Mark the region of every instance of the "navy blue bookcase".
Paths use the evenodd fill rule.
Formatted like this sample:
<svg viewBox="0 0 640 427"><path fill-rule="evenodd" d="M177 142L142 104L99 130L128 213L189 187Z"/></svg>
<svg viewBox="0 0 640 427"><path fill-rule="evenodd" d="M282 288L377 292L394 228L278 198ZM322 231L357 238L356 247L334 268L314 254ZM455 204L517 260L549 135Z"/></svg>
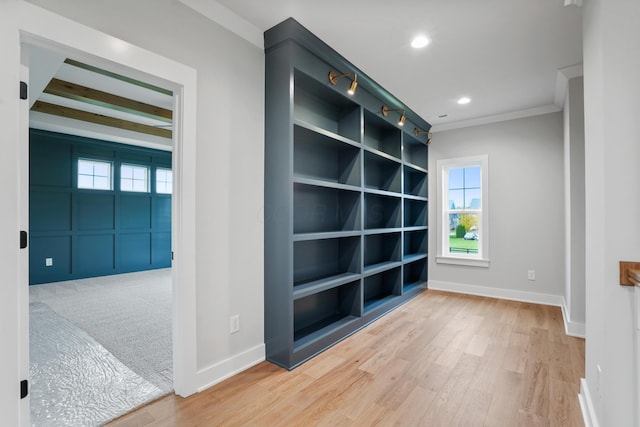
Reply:
<svg viewBox="0 0 640 427"><path fill-rule="evenodd" d="M267 360L288 369L292 369L413 297L426 288L427 278L428 147L426 134L432 126L293 19L289 19L265 32L266 71L265 166L265 336ZM358 88L353 96L346 95L353 76L342 78L334 85L329 82L329 72L357 74ZM401 111L407 116L403 127L397 125ZM382 105L395 111L387 115L382 113Z"/></svg>

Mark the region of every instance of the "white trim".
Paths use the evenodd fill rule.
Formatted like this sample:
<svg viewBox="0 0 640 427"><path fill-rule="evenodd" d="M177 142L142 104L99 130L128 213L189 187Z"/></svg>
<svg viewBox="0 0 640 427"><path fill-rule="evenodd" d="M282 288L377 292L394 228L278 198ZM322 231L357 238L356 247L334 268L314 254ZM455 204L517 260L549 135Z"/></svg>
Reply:
<svg viewBox="0 0 640 427"><path fill-rule="evenodd" d="M475 267L481 267L488 268L490 265L490 259L465 258L456 257L448 256L436 256L436 263L440 264L459 265Z"/></svg>
<svg viewBox="0 0 640 427"><path fill-rule="evenodd" d="M243 352L237 354L230 358L224 360L198 371L198 384L206 384L198 387L197 392L200 392L217 384L243 371L264 361L266 352L264 344L260 344Z"/></svg>
<svg viewBox="0 0 640 427"><path fill-rule="evenodd" d="M242 17L230 9L214 0L179 0L180 2L209 19L256 46L261 49L264 49L263 33L259 28Z"/></svg>
<svg viewBox="0 0 640 427"><path fill-rule="evenodd" d="M552 104L523 110L499 114L482 117L442 124L442 125L434 124L431 130L434 133L456 129L494 123L499 122L516 119L541 115L562 111L562 108L554 104Z"/></svg>
<svg viewBox="0 0 640 427"><path fill-rule="evenodd" d="M562 297L562 303L561 308L565 327L565 331L566 335L574 337L582 338L586 338L586 332L585 323L570 321L569 310L566 304L566 301L564 297Z"/></svg>
<svg viewBox="0 0 640 427"><path fill-rule="evenodd" d="M546 305L557 306L562 306L562 296L549 294L520 291L509 289L503 289L474 285L440 281L428 280L428 289L446 291L465 294L481 296L522 302Z"/></svg>
<svg viewBox="0 0 640 427"><path fill-rule="evenodd" d="M582 378L580 381L580 392L578 396L579 401L585 425L585 427L599 427L598 421L593 404L586 379Z"/></svg>
<svg viewBox="0 0 640 427"><path fill-rule="evenodd" d="M480 155L436 160L436 208L437 212L436 243L436 259L437 263L489 268L490 258L489 244L490 238L489 165L489 158L487 154ZM449 249L449 218L447 214L452 212L447 208L448 204L448 170L452 168L460 168L469 166L479 166L481 170L481 204L479 225L480 236L477 254L461 255L457 254L451 255ZM468 210L473 212L478 210Z"/></svg>
<svg viewBox="0 0 640 427"><path fill-rule="evenodd" d="M554 99L554 104L562 110L564 109L564 105L568 88L568 81L573 78L583 76L583 64L566 67L558 70L556 78L556 85Z"/></svg>

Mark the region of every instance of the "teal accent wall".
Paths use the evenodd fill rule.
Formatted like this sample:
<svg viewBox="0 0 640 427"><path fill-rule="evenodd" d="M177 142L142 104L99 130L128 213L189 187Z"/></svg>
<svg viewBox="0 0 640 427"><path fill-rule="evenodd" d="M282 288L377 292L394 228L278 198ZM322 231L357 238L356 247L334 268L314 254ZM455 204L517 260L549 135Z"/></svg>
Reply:
<svg viewBox="0 0 640 427"><path fill-rule="evenodd" d="M155 168L171 168L171 152L162 151L51 132L30 129L30 183L29 284L35 284L171 267L171 195L155 193ZM113 191L77 189L77 158L111 161L113 165ZM150 193L121 192L119 188L121 163L148 166L150 171ZM46 258L52 258L54 264L46 266Z"/></svg>

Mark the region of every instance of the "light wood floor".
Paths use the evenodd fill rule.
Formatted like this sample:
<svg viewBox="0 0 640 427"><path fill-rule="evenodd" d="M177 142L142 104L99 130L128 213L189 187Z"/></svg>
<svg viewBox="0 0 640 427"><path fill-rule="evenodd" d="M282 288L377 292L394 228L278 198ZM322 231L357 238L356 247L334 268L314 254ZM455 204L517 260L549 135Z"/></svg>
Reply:
<svg viewBox="0 0 640 427"><path fill-rule="evenodd" d="M578 399L579 381L584 375L584 340L565 336L560 308L441 292L429 290L303 365L290 372L264 362L214 387L185 399L172 395L150 404L113 422L111 427L174 426L505 426L583 426Z"/></svg>

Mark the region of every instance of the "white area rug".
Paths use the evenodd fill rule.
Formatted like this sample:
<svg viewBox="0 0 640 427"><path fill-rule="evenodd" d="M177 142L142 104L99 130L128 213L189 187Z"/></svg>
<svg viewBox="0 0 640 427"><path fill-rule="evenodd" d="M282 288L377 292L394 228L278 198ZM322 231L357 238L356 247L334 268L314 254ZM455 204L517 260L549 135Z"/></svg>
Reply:
<svg viewBox="0 0 640 427"><path fill-rule="evenodd" d="M132 371L83 331L57 314L44 303L35 302L30 304L30 321L31 325L30 340L30 373L31 425L39 427L84 426L98 426L164 394L161 390Z"/></svg>
<svg viewBox="0 0 640 427"><path fill-rule="evenodd" d="M30 286L30 301L44 303L65 320L84 332L129 369L156 387L162 395L172 392L172 318L171 269L164 269L110 276ZM31 329L32 347L35 340L42 338L38 335L38 327L32 320ZM34 360L32 351L31 363L33 367ZM32 393L32 415L34 397ZM94 425L92 424L71 424L75 425ZM43 371L38 375L46 375ZM133 409L137 404L128 408Z"/></svg>

